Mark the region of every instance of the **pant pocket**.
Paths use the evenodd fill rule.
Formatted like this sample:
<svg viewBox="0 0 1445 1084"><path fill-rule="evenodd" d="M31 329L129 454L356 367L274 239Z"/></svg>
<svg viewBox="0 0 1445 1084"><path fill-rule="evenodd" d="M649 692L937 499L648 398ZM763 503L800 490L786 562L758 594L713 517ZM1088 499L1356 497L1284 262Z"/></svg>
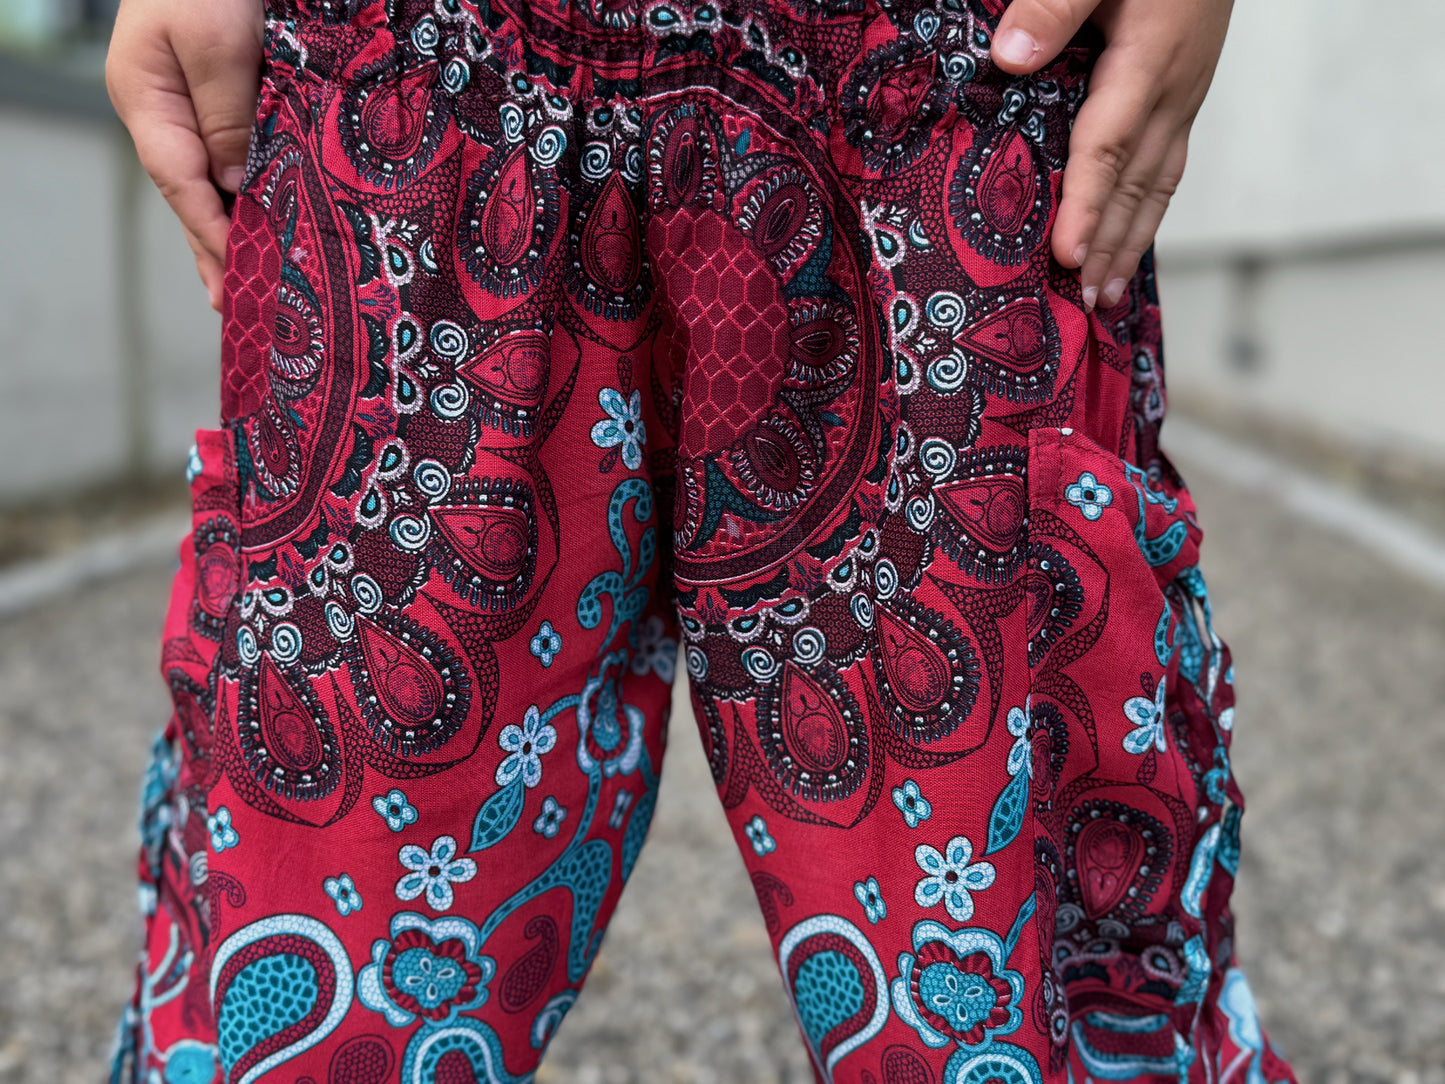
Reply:
<svg viewBox="0 0 1445 1084"><path fill-rule="evenodd" d="M1218 855L1224 810L1233 792L1228 780L1227 741L1231 719L1227 652L1212 631L1198 560L1201 536L1192 500L1170 467L1149 474L1070 429L1040 429L1030 433L1029 516L1026 586L1031 726L1036 779L1036 847L1042 906L1054 909L1054 966L1067 991L1075 1042L1088 1046L1088 1029L1152 1014L1187 1036L1206 988L1221 934L1211 912L1224 914L1227 894L1209 891Z"/></svg>

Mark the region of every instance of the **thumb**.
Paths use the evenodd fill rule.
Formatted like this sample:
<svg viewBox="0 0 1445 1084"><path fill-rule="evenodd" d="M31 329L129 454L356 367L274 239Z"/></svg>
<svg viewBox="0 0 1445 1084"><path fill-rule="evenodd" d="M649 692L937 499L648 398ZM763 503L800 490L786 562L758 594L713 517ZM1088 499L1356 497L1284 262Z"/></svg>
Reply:
<svg viewBox="0 0 1445 1084"><path fill-rule="evenodd" d="M1056 57L1064 48L1099 4L1100 0L1015 0L1006 10L993 37L992 58L999 68L1014 74L1026 74L1037 70Z"/></svg>
<svg viewBox="0 0 1445 1084"><path fill-rule="evenodd" d="M197 50L190 56L178 55L186 77L199 132L208 156L212 181L228 192L237 192L243 176L258 95L261 60L261 27L242 20L241 25L217 27L223 46Z"/></svg>

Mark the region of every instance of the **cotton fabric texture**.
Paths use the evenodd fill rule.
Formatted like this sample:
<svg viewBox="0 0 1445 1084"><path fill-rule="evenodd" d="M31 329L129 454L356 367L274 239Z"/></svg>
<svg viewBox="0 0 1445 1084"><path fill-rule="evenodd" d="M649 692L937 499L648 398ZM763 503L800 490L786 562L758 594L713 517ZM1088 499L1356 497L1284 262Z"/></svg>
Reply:
<svg viewBox="0 0 1445 1084"><path fill-rule="evenodd" d="M1157 444L1164 398L1157 298L1148 261L1112 310L1086 314L1076 275L1053 262L1048 245L1069 138L1098 45L1083 38L1040 75L1016 79L990 64L995 0L460 0L276 3L268 10L264 80L226 268L221 428L200 433L191 466L195 513L165 630L162 670L176 708L145 783L141 875L147 938L136 997L123 1021L115 1080L311 1084L526 1082L580 989L654 814L671 682L686 669L703 743L820 1081L854 1084L1035 1084L1068 1080L1289 1081L1261 1032L1235 953L1228 898L1239 861L1241 798L1230 770L1233 666L1210 621L1194 504Z"/></svg>

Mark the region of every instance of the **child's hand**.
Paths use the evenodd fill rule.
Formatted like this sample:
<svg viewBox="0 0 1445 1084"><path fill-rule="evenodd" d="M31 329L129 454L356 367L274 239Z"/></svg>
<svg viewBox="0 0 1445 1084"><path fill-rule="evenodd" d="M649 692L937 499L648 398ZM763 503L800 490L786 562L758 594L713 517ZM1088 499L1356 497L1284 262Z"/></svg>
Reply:
<svg viewBox="0 0 1445 1084"><path fill-rule="evenodd" d="M121 0L105 70L112 103L131 134L143 166L181 220L214 309L220 310L224 262L229 222L218 188L235 192L243 174L257 94L262 53L264 19L262 0Z"/></svg>
<svg viewBox="0 0 1445 1084"><path fill-rule="evenodd" d="M1015 0L1005 12L993 41L993 58L1004 70L1019 74L1036 71L1060 52L1087 18L1102 30L1107 44L1091 77L1089 93L1073 127L1062 198L1053 233L1053 249L1060 264L1080 267L1085 305L1109 308L1119 299L1153 237L1184 170L1189 132L1212 78L1225 36L1233 0Z"/></svg>

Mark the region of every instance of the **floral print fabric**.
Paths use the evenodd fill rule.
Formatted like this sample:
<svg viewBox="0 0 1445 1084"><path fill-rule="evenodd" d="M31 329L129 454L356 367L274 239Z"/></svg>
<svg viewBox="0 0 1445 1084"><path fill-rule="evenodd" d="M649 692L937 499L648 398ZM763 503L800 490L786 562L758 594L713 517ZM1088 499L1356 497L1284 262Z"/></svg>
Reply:
<svg viewBox="0 0 1445 1084"><path fill-rule="evenodd" d="M1047 251L1072 117L1083 97L1095 47L1083 39L1038 77L1013 79L989 63L995 0L762 0L741 8L700 0L277 0L267 13L267 62L245 182L233 218L223 334L222 428L201 433L191 466L195 513L166 627L161 663L176 709L146 781L140 868L147 937L136 996L122 1024L117 1081L526 1082L579 992L655 811L670 683L685 668L704 746L820 1080L865 1084L1291 1078L1265 1040L1234 957L1229 892L1238 864L1241 799L1229 768L1233 669L1211 622L1193 503L1156 443L1164 399L1156 297L1147 264L1112 311L1085 314L1076 280Z"/></svg>

